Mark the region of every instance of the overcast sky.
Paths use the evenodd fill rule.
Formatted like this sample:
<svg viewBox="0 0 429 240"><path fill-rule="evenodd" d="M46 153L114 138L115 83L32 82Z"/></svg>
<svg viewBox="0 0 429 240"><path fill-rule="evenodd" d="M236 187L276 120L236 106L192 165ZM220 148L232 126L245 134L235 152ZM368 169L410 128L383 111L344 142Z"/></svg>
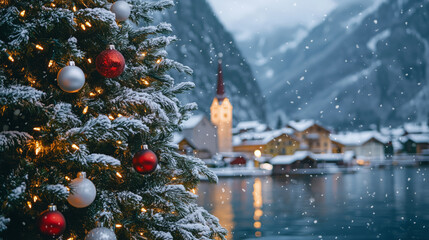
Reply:
<svg viewBox="0 0 429 240"><path fill-rule="evenodd" d="M313 26L321 21L325 15L335 8L337 4L335 0L207 0L212 6L216 14L229 31L239 40L253 34L261 33L282 27L288 27L295 26L299 24L307 26Z"/></svg>

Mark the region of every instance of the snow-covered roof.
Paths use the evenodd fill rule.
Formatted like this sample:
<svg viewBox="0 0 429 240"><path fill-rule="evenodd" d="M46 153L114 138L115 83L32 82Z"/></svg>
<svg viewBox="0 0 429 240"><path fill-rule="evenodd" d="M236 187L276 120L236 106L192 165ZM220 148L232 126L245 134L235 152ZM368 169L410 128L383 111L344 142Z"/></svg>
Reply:
<svg viewBox="0 0 429 240"><path fill-rule="evenodd" d="M276 165L285 164L285 165L290 164L296 161L305 159L307 157L314 159L311 155L312 155L312 153L308 151L298 151L291 155L279 155L271 159L270 162L272 165Z"/></svg>
<svg viewBox="0 0 429 240"><path fill-rule="evenodd" d="M350 132L338 134L331 134L330 137L331 140L339 143L346 146L359 146L364 144L369 141L369 140L374 139L384 144L388 143L389 139L386 137L381 135L379 132L375 131L365 131L361 132Z"/></svg>
<svg viewBox="0 0 429 240"><path fill-rule="evenodd" d="M293 129L287 128L281 128L283 129L269 131L261 132L246 132L234 137L233 140L233 144L234 146L243 145L262 145L266 144L275 138L280 136L283 134L290 135L288 136L293 137Z"/></svg>
<svg viewBox="0 0 429 240"><path fill-rule="evenodd" d="M404 137L403 142L407 142L405 141L410 140L413 142L418 143L429 143L429 134L409 134Z"/></svg>
<svg viewBox="0 0 429 240"><path fill-rule="evenodd" d="M184 138L184 137L181 133L175 132L173 134L173 138L172 142L175 144L179 144Z"/></svg>
<svg viewBox="0 0 429 240"><path fill-rule="evenodd" d="M315 124L315 122L314 120L306 119L302 119L304 120L296 121L290 121L287 125L294 129L300 132L304 131L309 128Z"/></svg>
<svg viewBox="0 0 429 240"><path fill-rule="evenodd" d="M391 136L398 137L404 135L405 131L403 128L393 128L385 127L380 129L381 134L385 135L386 136Z"/></svg>
<svg viewBox="0 0 429 240"><path fill-rule="evenodd" d="M424 123L405 123L404 126L403 125L405 131L409 134L427 133L429 133L429 128L428 124Z"/></svg>
<svg viewBox="0 0 429 240"><path fill-rule="evenodd" d="M189 119L182 123L182 129L191 129L195 127L201 122L204 117L204 115L200 114L202 115L194 115L189 118Z"/></svg>
<svg viewBox="0 0 429 240"><path fill-rule="evenodd" d="M237 125L233 130L234 133L239 133L243 131L247 131L260 132L266 131L268 128L267 124L264 124L257 121L245 121L237 124Z"/></svg>

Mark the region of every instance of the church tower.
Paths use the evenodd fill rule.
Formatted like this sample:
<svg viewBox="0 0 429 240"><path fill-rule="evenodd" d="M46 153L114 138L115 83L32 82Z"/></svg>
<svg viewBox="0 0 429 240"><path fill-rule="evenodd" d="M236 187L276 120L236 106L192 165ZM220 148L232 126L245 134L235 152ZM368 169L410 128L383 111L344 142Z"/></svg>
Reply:
<svg viewBox="0 0 429 240"><path fill-rule="evenodd" d="M222 69L222 62L220 59L218 65L217 88L216 95L214 99L210 108L211 116L211 122L216 126L217 130L217 136L218 142L219 152L232 152L232 112L233 108L229 100L225 95L223 78Z"/></svg>

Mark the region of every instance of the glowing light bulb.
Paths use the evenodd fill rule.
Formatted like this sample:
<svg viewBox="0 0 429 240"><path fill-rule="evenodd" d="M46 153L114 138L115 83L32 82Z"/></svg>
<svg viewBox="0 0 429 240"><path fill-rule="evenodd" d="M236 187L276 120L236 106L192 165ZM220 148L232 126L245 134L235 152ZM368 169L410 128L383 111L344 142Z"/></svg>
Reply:
<svg viewBox="0 0 429 240"><path fill-rule="evenodd" d="M112 120L114 120L114 117L111 115L109 115L108 118Z"/></svg>
<svg viewBox="0 0 429 240"><path fill-rule="evenodd" d="M116 172L116 175L120 178L124 177L118 172Z"/></svg>
<svg viewBox="0 0 429 240"><path fill-rule="evenodd" d="M79 150L79 148L76 144L72 144L72 148L76 150Z"/></svg>
<svg viewBox="0 0 429 240"><path fill-rule="evenodd" d="M48 64L48 67L51 67L53 65L54 61L52 60L50 60Z"/></svg>
<svg viewBox="0 0 429 240"><path fill-rule="evenodd" d="M65 175L65 179L68 181L72 180L71 179L70 177L66 176Z"/></svg>
<svg viewBox="0 0 429 240"><path fill-rule="evenodd" d="M90 63L92 63L92 59L90 58L87 59L88 63L92 64Z"/></svg>
<svg viewBox="0 0 429 240"><path fill-rule="evenodd" d="M30 201L27 201L27 204L30 209L32 208L32 205Z"/></svg>
<svg viewBox="0 0 429 240"><path fill-rule="evenodd" d="M115 224L116 229L117 228L121 228L123 226L120 224Z"/></svg>
<svg viewBox="0 0 429 240"><path fill-rule="evenodd" d="M36 141L35 144L35 154L37 155L41 152L42 148L40 141Z"/></svg>
<svg viewBox="0 0 429 240"><path fill-rule="evenodd" d="M53 7L56 7L55 3L51 3L52 8Z"/></svg>
<svg viewBox="0 0 429 240"><path fill-rule="evenodd" d="M91 23L87 21L85 23L86 26L91 27L92 27Z"/></svg>
<svg viewBox="0 0 429 240"><path fill-rule="evenodd" d="M20 16L23 17L25 16L26 10L24 10L20 12Z"/></svg>
<svg viewBox="0 0 429 240"><path fill-rule="evenodd" d="M74 5L72 9L75 13L77 11L77 7L75 6Z"/></svg>
<svg viewBox="0 0 429 240"><path fill-rule="evenodd" d="M97 95L93 92L89 92L91 93L89 94L92 98L93 97Z"/></svg>
<svg viewBox="0 0 429 240"><path fill-rule="evenodd" d="M147 54L147 52L143 52L141 53L142 57L145 57Z"/></svg>
<svg viewBox="0 0 429 240"><path fill-rule="evenodd" d="M161 58L160 58L156 60L156 64L160 64L162 60Z"/></svg>
<svg viewBox="0 0 429 240"><path fill-rule="evenodd" d="M39 127L34 127L33 130L36 131L40 131L42 129Z"/></svg>
<svg viewBox="0 0 429 240"><path fill-rule="evenodd" d="M81 24L81 26L82 30L86 30L86 28L84 24Z"/></svg>
<svg viewBox="0 0 429 240"><path fill-rule="evenodd" d="M148 211L144 208L141 208L141 212L145 213L146 212Z"/></svg>
<svg viewBox="0 0 429 240"><path fill-rule="evenodd" d="M10 55L9 54L8 59L12 62L14 62L14 58Z"/></svg>
<svg viewBox="0 0 429 240"><path fill-rule="evenodd" d="M35 203L38 199L38 197L36 196L35 197L34 195L33 200Z"/></svg>
<svg viewBox="0 0 429 240"><path fill-rule="evenodd" d="M40 45L38 43L35 47L39 50L41 50L41 51L45 49Z"/></svg>
<svg viewBox="0 0 429 240"><path fill-rule="evenodd" d="M117 144L121 145L122 143L123 142L118 140L117 143Z"/></svg>

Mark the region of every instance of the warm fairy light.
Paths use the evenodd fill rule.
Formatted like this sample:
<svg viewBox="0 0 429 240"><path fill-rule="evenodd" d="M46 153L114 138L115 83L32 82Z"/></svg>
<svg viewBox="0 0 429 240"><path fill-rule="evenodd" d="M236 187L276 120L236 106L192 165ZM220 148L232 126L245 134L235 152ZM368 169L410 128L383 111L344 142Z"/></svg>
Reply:
<svg viewBox="0 0 429 240"><path fill-rule="evenodd" d="M142 209L141 207L141 212L145 213L146 212L148 211L143 207Z"/></svg>
<svg viewBox="0 0 429 240"><path fill-rule="evenodd" d="M114 117L111 115L109 115L108 118L112 120L114 120Z"/></svg>
<svg viewBox="0 0 429 240"><path fill-rule="evenodd" d="M87 59L88 63L92 64L90 63L92 63L92 59L90 58Z"/></svg>
<svg viewBox="0 0 429 240"><path fill-rule="evenodd" d="M33 130L36 131L40 131L42 129L39 127L34 127Z"/></svg>
<svg viewBox="0 0 429 240"><path fill-rule="evenodd" d="M99 94L102 94L103 90L103 89L98 87L96 89L95 87L95 91Z"/></svg>
<svg viewBox="0 0 429 240"><path fill-rule="evenodd" d="M72 144L72 148L76 150L79 150L79 148L76 144Z"/></svg>
<svg viewBox="0 0 429 240"><path fill-rule="evenodd" d="M150 84L148 80L143 78L142 77L141 81L144 85L148 86Z"/></svg>
<svg viewBox="0 0 429 240"><path fill-rule="evenodd" d="M195 194L196 194L196 189L194 188L195 189L191 189L191 192Z"/></svg>
<svg viewBox="0 0 429 240"><path fill-rule="evenodd" d="M120 140L116 141L118 145L119 143L119 145L122 144L122 141L118 141Z"/></svg>
<svg viewBox="0 0 429 240"><path fill-rule="evenodd" d="M254 223L254 228L258 228L257 229L261 228L261 222L258 222L258 221Z"/></svg>
<svg viewBox="0 0 429 240"><path fill-rule="evenodd" d="M39 50L41 50L41 51L45 49L40 45L38 43L35 47Z"/></svg>
<svg viewBox="0 0 429 240"><path fill-rule="evenodd" d="M174 177L173 176L172 180L176 180L178 178Z"/></svg>
<svg viewBox="0 0 429 240"><path fill-rule="evenodd" d="M75 240L73 239L75 238L71 237L66 240Z"/></svg>
<svg viewBox="0 0 429 240"><path fill-rule="evenodd" d="M81 26L82 30L86 30L86 28L84 24L81 24Z"/></svg>
<svg viewBox="0 0 429 240"><path fill-rule="evenodd" d="M26 10L24 10L20 12L20 16L23 17L25 16Z"/></svg>
<svg viewBox="0 0 429 240"><path fill-rule="evenodd" d="M122 114L118 114L118 117L123 117L123 115Z"/></svg>
<svg viewBox="0 0 429 240"><path fill-rule="evenodd" d="M160 64L162 60L161 58L160 58L156 60L156 64Z"/></svg>
<svg viewBox="0 0 429 240"><path fill-rule="evenodd" d="M55 3L51 3L52 8L53 7L56 7Z"/></svg>
<svg viewBox="0 0 429 240"><path fill-rule="evenodd" d="M93 92L89 92L91 93L89 94L92 98L93 97L97 95Z"/></svg>
<svg viewBox="0 0 429 240"><path fill-rule="evenodd" d="M50 60L48 64L48 67L51 67L53 64L54 63L53 60Z"/></svg>
<svg viewBox="0 0 429 240"><path fill-rule="evenodd" d="M12 62L14 62L14 58L10 55L9 54L8 59Z"/></svg>
<svg viewBox="0 0 429 240"><path fill-rule="evenodd" d="M116 229L117 228L121 228L123 226L120 224L115 224Z"/></svg>
<svg viewBox="0 0 429 240"><path fill-rule="evenodd" d="M75 13L77 11L77 7L75 6L74 5L72 9Z"/></svg>
<svg viewBox="0 0 429 240"><path fill-rule="evenodd" d="M147 52L143 52L141 53L142 57L145 57L147 54Z"/></svg>
<svg viewBox="0 0 429 240"><path fill-rule="evenodd" d="M86 114L88 110L88 106L86 106L83 110L83 114Z"/></svg>
<svg viewBox="0 0 429 240"><path fill-rule="evenodd" d="M65 175L65 179L68 181L72 180L71 179L70 177L66 176Z"/></svg>
<svg viewBox="0 0 429 240"><path fill-rule="evenodd" d="M37 196L34 196L33 199L34 203L35 202L39 199Z"/></svg>
<svg viewBox="0 0 429 240"><path fill-rule="evenodd" d="M42 149L42 147L40 141L36 141L35 144L35 154L38 155Z"/></svg>
<svg viewBox="0 0 429 240"><path fill-rule="evenodd" d="M92 27L91 23L87 21L85 23L86 26L91 27Z"/></svg>
<svg viewBox="0 0 429 240"><path fill-rule="evenodd" d="M67 191L70 192L70 188L66 186Z"/></svg>
<svg viewBox="0 0 429 240"><path fill-rule="evenodd" d="M116 172L116 175L120 178L122 178L122 175L118 172Z"/></svg>
<svg viewBox="0 0 429 240"><path fill-rule="evenodd" d="M27 201L27 204L30 209L32 208L32 205L30 201Z"/></svg>

